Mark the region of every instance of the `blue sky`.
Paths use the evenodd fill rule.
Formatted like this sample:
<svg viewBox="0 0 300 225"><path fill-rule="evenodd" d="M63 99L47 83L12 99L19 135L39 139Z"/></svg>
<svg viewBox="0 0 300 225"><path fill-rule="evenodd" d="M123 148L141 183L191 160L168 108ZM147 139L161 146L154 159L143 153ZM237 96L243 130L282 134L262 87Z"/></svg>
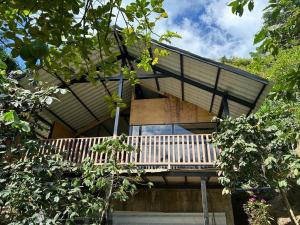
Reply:
<svg viewBox="0 0 300 225"><path fill-rule="evenodd" d="M245 11L244 15L241 17L232 14L231 8L227 5L231 0L164 0L164 7L170 18L159 21L155 29L157 33L161 34L168 30L174 31L180 34L182 38L173 40L171 45L178 47L207 58L218 60L223 56L230 57L236 56L241 57L249 57L249 53L255 49L253 42L253 37L259 30L263 23L262 16L263 10L267 5L267 0L263 0L255 1L255 6L252 12ZM123 4L126 5L133 0L124 0ZM124 25L122 21L118 21L120 26ZM17 61L23 66L22 60Z"/></svg>
<svg viewBox="0 0 300 225"><path fill-rule="evenodd" d="M171 44L175 46L205 57L214 59L218 59L225 55L228 57L236 56L243 57L249 57L249 52L254 51L253 40L254 35L259 30L263 22L262 18L263 10L267 4L267 0L255 1L255 9L251 12L246 11L242 17L237 16L231 13L231 8L226 5L231 1L229 0L165 0L164 6L169 16L169 18L158 23L156 29L157 33L162 33L167 29L174 31L182 35L181 39L174 40Z"/></svg>

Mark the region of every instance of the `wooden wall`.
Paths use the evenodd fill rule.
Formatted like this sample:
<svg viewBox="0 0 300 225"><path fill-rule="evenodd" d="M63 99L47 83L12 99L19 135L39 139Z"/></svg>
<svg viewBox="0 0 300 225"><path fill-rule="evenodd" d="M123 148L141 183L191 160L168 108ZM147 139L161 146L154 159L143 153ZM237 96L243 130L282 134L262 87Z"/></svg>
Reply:
<svg viewBox="0 0 300 225"><path fill-rule="evenodd" d="M148 124L159 124L182 123L207 122L210 122L215 115L197 106L187 102L181 100L181 99L171 96L166 97L168 98L144 99L138 99L140 100L132 99L131 103L130 122L131 125Z"/></svg>
<svg viewBox="0 0 300 225"><path fill-rule="evenodd" d="M122 203L118 202L115 203L114 210L119 211L129 211L152 212L203 212L202 205L202 200L200 186L198 190L194 189L155 189L157 188L149 189L141 189L132 197L127 201ZM234 222L232 208L231 199L230 195L222 195L222 189L207 189L208 207L209 213L218 212L225 212L227 225L234 225Z"/></svg>
<svg viewBox="0 0 300 225"><path fill-rule="evenodd" d="M75 133L62 124L62 123L55 121L52 129L51 136L50 138L52 139L61 138L71 138L75 136Z"/></svg>

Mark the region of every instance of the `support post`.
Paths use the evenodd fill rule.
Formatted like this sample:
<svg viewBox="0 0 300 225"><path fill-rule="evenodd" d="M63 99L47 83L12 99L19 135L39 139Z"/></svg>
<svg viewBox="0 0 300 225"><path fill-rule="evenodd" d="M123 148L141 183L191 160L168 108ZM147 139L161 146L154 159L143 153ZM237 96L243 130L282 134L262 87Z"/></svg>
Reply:
<svg viewBox="0 0 300 225"><path fill-rule="evenodd" d="M209 225L209 217L208 210L207 195L206 184L207 178L205 177L201 177L201 189L202 203L203 213L204 225Z"/></svg>
<svg viewBox="0 0 300 225"><path fill-rule="evenodd" d="M120 107L117 107L116 109L114 125L113 137L116 137L118 134L119 121L120 115ZM118 84L118 96L121 97L122 97L123 85L123 75L120 69L120 78Z"/></svg>
<svg viewBox="0 0 300 225"><path fill-rule="evenodd" d="M230 115L228 103L228 96L229 95L225 94L222 99L221 104L220 110L219 111L218 116L220 119L223 115L223 113L225 117L231 116Z"/></svg>

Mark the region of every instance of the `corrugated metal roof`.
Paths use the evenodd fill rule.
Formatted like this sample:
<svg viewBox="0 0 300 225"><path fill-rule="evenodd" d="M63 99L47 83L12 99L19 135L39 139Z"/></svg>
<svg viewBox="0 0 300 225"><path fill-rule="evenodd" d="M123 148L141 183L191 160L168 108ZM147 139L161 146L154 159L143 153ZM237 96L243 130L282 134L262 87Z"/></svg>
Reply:
<svg viewBox="0 0 300 225"><path fill-rule="evenodd" d="M184 96L184 100L199 106L209 111L211 107L213 113L218 114L221 107L222 99L224 95L228 95L228 105L231 116L235 117L255 111L263 101L271 87L268 81L241 70L204 58L183 50L162 44L153 41L151 49L168 49L169 55L159 59L155 72L164 76L163 78L158 78L160 91L181 98ZM99 81L95 84L89 83L76 83L68 86L74 93L70 92L64 95L59 95L60 102L55 102L50 106L49 110L45 109L40 115L49 122L56 120L60 120L73 129L77 130L91 123L97 119L100 120L109 116L108 109L103 97L108 94L103 85ZM40 71L40 79L53 85L62 86L61 81L54 76L44 71ZM132 88L129 81L124 81L123 96L124 102L129 105L131 98ZM154 78L140 81L141 85L157 91L157 86ZM118 81L114 80L105 83L110 93L117 92L118 86ZM139 55L140 49L135 46L127 47L130 58L135 58ZM145 71L138 69L138 74L145 74ZM23 85L26 85L26 80L22 80ZM135 68L137 63L133 61ZM96 60L96 56L92 59Z"/></svg>
<svg viewBox="0 0 300 225"><path fill-rule="evenodd" d="M228 106L231 116L235 117L252 112L255 112L266 96L271 87L270 83L266 80L262 78L236 68L208 59L199 56L180 49L153 41L151 48L166 49L169 51L169 56L161 57L154 69L170 78L159 78L160 91L168 93L180 98L184 95L184 100L197 105L209 111L210 110L217 115L221 107L223 95L229 96ZM133 46L128 48L129 56L136 57L139 49ZM146 80L141 83L152 89L156 90L156 85L154 81ZM184 83L183 94L181 85L182 79Z"/></svg>

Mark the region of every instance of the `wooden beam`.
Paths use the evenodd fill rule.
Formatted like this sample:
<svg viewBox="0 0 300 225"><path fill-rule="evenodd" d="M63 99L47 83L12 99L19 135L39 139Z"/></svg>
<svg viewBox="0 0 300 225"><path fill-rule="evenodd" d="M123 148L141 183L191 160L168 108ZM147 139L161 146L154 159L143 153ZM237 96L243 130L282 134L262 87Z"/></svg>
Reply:
<svg viewBox="0 0 300 225"><path fill-rule="evenodd" d="M159 83L158 78L155 78L156 85L157 91L160 91L160 87ZM153 62L153 52L151 46L148 50L151 58ZM154 74L158 74L157 73L154 67L153 66L151 61L151 67Z"/></svg>
<svg viewBox="0 0 300 225"><path fill-rule="evenodd" d="M213 106L216 93L217 87L218 89L218 84L220 75L221 69L219 66L218 69L216 77L214 89L212 98L209 112L213 112L212 111Z"/></svg>
<svg viewBox="0 0 300 225"><path fill-rule="evenodd" d="M181 75L182 80L181 81L181 89L182 97L182 101L184 101L184 80L183 82L184 76L184 68L183 64L184 64L183 60L183 56L184 55L180 54L180 61Z"/></svg>
<svg viewBox="0 0 300 225"><path fill-rule="evenodd" d="M207 178L205 177L201 177L201 189L202 201L203 213L204 225L209 225L209 219L208 208L207 197L206 182Z"/></svg>

